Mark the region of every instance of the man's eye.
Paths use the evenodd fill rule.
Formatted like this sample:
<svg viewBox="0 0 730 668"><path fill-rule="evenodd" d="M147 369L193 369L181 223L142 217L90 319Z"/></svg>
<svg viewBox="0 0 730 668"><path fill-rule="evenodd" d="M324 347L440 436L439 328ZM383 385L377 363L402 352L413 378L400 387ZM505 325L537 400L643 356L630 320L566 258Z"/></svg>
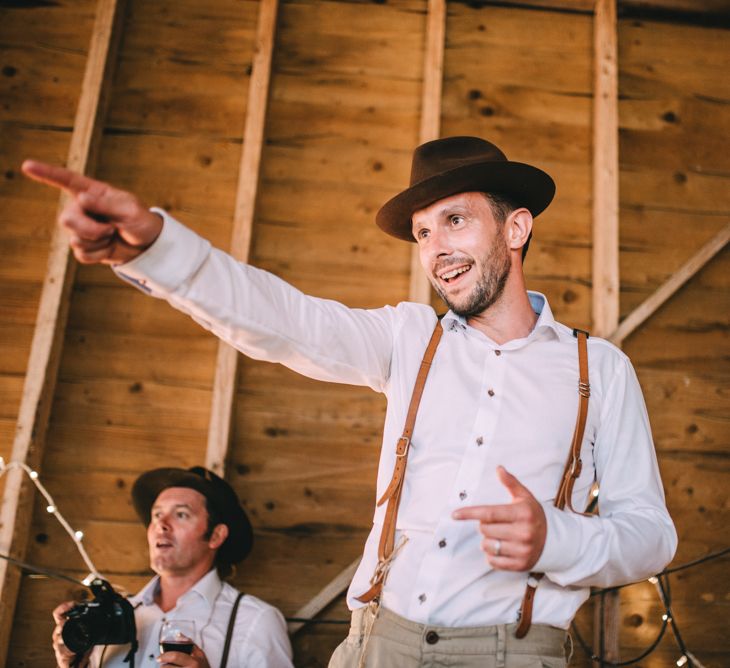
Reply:
<svg viewBox="0 0 730 668"><path fill-rule="evenodd" d="M177 513L177 517L185 519L185 518L189 517L188 513L180 511L180 512Z"/></svg>
<svg viewBox="0 0 730 668"><path fill-rule="evenodd" d="M418 239L426 239L429 233L427 229L422 229L418 231L417 236Z"/></svg>
<svg viewBox="0 0 730 668"><path fill-rule="evenodd" d="M459 225L463 223L464 222L464 218L462 216L458 215L452 215L450 218L450 222L454 225Z"/></svg>

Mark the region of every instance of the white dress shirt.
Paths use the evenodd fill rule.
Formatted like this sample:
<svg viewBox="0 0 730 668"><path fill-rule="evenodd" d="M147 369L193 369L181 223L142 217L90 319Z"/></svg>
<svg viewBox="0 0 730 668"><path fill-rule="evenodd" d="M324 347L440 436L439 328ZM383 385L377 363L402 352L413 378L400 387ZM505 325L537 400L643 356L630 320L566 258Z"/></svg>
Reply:
<svg viewBox="0 0 730 668"><path fill-rule="evenodd" d="M159 636L161 624L167 619L193 620L195 624L195 642L204 652L211 668L220 666L230 616L238 591L230 585L221 581L214 568L179 598L175 607L165 614L153 600L160 581L156 576L136 595L129 599L134 608L139 647L135 657L135 668L160 668L156 658L160 655ZM292 668L292 652L284 618L276 608L251 595L244 595L239 604L227 662L228 668ZM92 653L90 664L93 668L129 668L124 660L131 647L127 645L97 646Z"/></svg>
<svg viewBox="0 0 730 668"><path fill-rule="evenodd" d="M386 607L410 620L434 625L469 626L515 622L528 574L493 570L481 549L476 522L452 520L452 510L462 506L508 503L510 496L496 478L496 467L503 464L543 504L548 522L547 540L535 570L546 572L536 594L532 621L566 628L593 586L615 585L644 578L662 569L675 553L677 537L666 508L645 406L635 373L626 355L607 341L591 337L588 342L591 391L588 418L582 448L583 470L574 487L574 508L584 508L594 477L600 484L600 517L584 517L552 506L568 454L578 409L578 365L576 340L570 329L555 321L544 295L528 293L538 320L529 336L499 345L449 311L441 321L444 332L426 384L415 426L398 516L396 542L404 535L408 540L394 561L381 600ZM401 435L417 371L438 316L431 307L410 302L371 310L351 309L337 302L307 296L268 272L237 262L159 209L165 220L161 236L149 250L115 271L145 291L164 299L252 358L277 362L315 379L367 386L386 395L388 402L379 467L376 499L383 493L393 473L396 439ZM377 561L377 548L386 505L375 509L373 527L347 596L351 610L361 605L355 598L367 590Z"/></svg>

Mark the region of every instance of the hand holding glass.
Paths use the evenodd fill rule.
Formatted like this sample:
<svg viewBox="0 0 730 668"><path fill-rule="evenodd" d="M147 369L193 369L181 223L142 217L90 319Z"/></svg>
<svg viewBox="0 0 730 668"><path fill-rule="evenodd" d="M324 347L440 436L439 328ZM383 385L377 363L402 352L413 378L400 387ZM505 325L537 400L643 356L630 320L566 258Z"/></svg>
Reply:
<svg viewBox="0 0 730 668"><path fill-rule="evenodd" d="M167 620L162 623L159 638L160 649L161 653L172 651L182 652L187 654L191 654L194 646L195 628L194 621L184 620Z"/></svg>

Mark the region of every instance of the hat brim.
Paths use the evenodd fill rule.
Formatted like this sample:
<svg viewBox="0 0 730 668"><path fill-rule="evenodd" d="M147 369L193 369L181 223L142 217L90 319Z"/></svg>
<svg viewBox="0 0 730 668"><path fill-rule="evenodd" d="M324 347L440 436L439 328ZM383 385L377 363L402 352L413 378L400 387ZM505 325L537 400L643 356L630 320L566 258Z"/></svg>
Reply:
<svg viewBox="0 0 730 668"><path fill-rule="evenodd" d="M428 206L439 200L463 192L481 191L506 197L519 206L527 208L535 218L548 207L555 194L555 184L552 178L542 170L524 163L491 161L464 165L441 173L420 181L392 198L381 207L376 216L376 224L385 232L400 239L413 242L411 218L415 212Z"/></svg>
<svg viewBox="0 0 730 668"><path fill-rule="evenodd" d="M166 489L173 487L190 488L202 494L210 503L228 529L228 537L219 550L219 556L225 561L231 564L239 563L250 553L253 543L253 530L251 524L234 491L221 489L202 476L188 470L177 468L160 468L143 473L135 482L132 489L133 504L138 515L146 527L151 522L151 509L159 494Z"/></svg>

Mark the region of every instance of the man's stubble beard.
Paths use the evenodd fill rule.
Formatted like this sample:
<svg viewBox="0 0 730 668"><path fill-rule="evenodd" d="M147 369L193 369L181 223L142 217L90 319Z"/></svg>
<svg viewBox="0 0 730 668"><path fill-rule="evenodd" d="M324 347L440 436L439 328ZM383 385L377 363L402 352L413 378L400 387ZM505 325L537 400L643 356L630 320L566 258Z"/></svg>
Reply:
<svg viewBox="0 0 730 668"><path fill-rule="evenodd" d="M502 239L501 235L495 235L494 242L489 252L483 259L481 264L484 268L484 272L463 305L459 306L451 301L436 282L432 280L435 290L455 315L467 318L476 316L482 313L492 306L499 298L503 292L509 275L511 266L509 253L506 242ZM475 265L471 265L474 271Z"/></svg>

